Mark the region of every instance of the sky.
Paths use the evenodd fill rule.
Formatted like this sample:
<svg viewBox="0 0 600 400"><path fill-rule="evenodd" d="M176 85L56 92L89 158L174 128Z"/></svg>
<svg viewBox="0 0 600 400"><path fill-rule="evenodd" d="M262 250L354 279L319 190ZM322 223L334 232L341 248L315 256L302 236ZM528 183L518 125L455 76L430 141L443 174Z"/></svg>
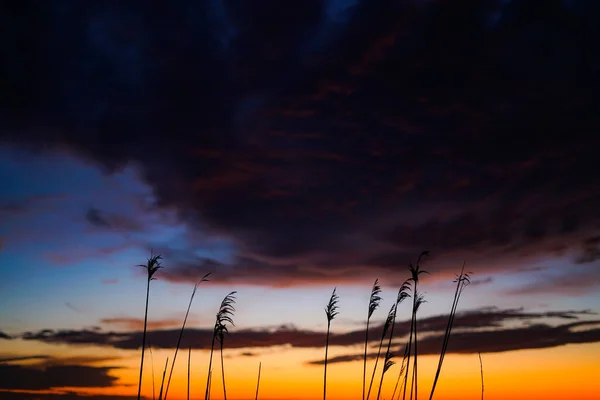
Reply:
<svg viewBox="0 0 600 400"><path fill-rule="evenodd" d="M435 399L480 399L483 368L486 400L597 399L600 343L600 171L596 166L600 139L600 55L596 50L600 4L597 0L288 0L244 0L88 2L55 1L42 4L25 1L0 4L0 186L0 397L12 400L125 400L136 399L143 328L147 258L160 253L162 266L151 283L142 394L148 400L157 392L166 357L171 359L194 285L208 272L211 281L198 284L167 398L186 399L187 351L191 347L191 398L203 397L215 315L224 296L236 290L234 324L223 344L228 399L253 399L261 362L260 398L278 400L321 399L327 321L324 309L334 287L339 295L339 315L332 321L328 362L327 397L332 400L361 399L363 348L370 290L376 278L381 283L383 302L370 321L368 366L371 371L386 314L409 273L407 268L427 249L420 286L426 300L419 310L419 399L429 395L454 294L453 279L463 265L473 278L461 297ZM400 304L392 349L400 353L410 330L410 304ZM380 398L390 400L400 366L389 368ZM216 356L211 398L223 399L220 359Z"/></svg>

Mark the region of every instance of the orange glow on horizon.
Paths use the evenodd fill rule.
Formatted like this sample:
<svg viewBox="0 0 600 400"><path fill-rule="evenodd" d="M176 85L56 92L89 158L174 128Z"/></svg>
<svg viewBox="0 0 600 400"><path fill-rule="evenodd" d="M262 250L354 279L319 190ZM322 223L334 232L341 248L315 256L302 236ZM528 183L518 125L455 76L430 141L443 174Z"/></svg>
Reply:
<svg viewBox="0 0 600 400"><path fill-rule="evenodd" d="M528 350L482 355L485 383L485 400L559 400L575 398L579 400L596 400L600 387L596 378L600 372L600 366L595 358L600 352L600 344L569 345L551 349ZM259 361L263 363L259 395L259 399L313 400L322 399L323 381L323 367L306 365L305 361L323 358L323 349L266 349L264 353L254 357L232 356L241 352L226 351L225 368L228 399L235 400L254 399ZM477 355L462 355L450 354L446 357L435 396L436 400L478 400L481 396L480 368ZM361 399L362 362L329 364L328 373L327 398L332 400ZM119 377L118 386L106 389L94 389L68 388L77 391L91 394L136 395L139 361L134 352L126 352L132 357L119 361L120 368L111 371L111 375ZM208 351L197 351L192 353L191 398L203 398L208 364ZM187 351L179 351L168 398L172 400L185 400L187 384ZM419 358L419 399L428 398L438 359L433 356ZM172 351L156 350L154 354L155 393L157 398L165 359L172 356ZM218 400L223 398L219 353L215 352L211 399ZM380 399L390 399L400 367L396 365L388 371ZM142 395L152 399L152 367L149 356L145 368ZM348 348L333 348L329 351L332 356L348 352ZM379 372L369 399L376 399ZM93 365L115 366L115 362L108 361ZM372 368L373 362L369 362L369 372Z"/></svg>

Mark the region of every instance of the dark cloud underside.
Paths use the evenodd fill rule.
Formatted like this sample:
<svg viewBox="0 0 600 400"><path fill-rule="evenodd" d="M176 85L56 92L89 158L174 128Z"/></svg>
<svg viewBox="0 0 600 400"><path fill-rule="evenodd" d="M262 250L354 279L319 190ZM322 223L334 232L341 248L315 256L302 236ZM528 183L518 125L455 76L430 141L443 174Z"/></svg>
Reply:
<svg viewBox="0 0 600 400"><path fill-rule="evenodd" d="M68 387L108 387L113 386L117 379L109 374L111 368L103 367L97 367L78 365L61 365L40 367L34 366L27 366L7 364L2 364L0 367L0 389L13 390L44 390L53 388Z"/></svg>
<svg viewBox="0 0 600 400"><path fill-rule="evenodd" d="M591 343L600 341L600 331L596 327L600 322L581 320L597 315L589 311L551 311L543 313L532 313L517 309L482 309L458 314L455 319L452 344L447 351L452 353L493 352L523 349L553 347L570 343ZM283 326L276 329L233 329L228 337L227 348L261 348L273 346L289 346L303 348L318 348L324 346L324 333L319 331L300 330L287 326ZM95 345L134 350L140 348L142 332L138 331L126 332L107 332L99 330L80 330L60 331L46 330L38 332L28 332L21 335L21 339L73 345ZM419 320L419 332L427 337L423 338L423 354L433 354L438 351L447 322L447 316L436 316ZM209 350L213 331L209 329L187 329L180 346ZM178 329L170 330L149 330L147 336L148 343L154 348L173 348L177 342ZM357 346L364 342L364 329L342 333L332 333L329 343L334 346ZM410 321L398 322L395 328L400 337L409 331ZM370 337L375 338L381 335L382 325L373 325ZM508 322L514 323L521 322L519 327L507 327ZM547 324L551 320L563 321L556 325Z"/></svg>
<svg viewBox="0 0 600 400"><path fill-rule="evenodd" d="M0 140L36 149L63 148L95 161L110 172L132 160L141 166L143 177L154 189L160 206L175 206L190 226L231 237L238 246L236 258L221 267L229 278L297 282L313 270L313 280L326 280L337 273L358 280L365 267L384 271L406 263L426 247L449 266L463 259L500 259L509 264L522 256L572 254L582 263L597 260L597 253L586 244L600 232L600 179L596 150L600 147L598 102L600 54L596 50L600 4L595 1L538 0L438 2L366 0L336 9L331 1L227 0L220 2L171 2L167 5L136 1L120 4L58 1L34 6L25 1L0 5L1 44L7 56L0 69ZM168 272L170 280L195 279L204 272L203 265L184 263ZM106 228L111 224L98 209L88 209L86 217L93 226Z"/></svg>

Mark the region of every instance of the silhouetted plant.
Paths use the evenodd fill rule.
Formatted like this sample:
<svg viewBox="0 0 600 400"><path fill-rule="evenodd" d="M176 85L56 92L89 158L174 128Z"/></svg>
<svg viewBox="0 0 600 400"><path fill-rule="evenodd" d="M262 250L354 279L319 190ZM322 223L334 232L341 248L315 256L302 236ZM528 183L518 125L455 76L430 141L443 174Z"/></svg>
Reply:
<svg viewBox="0 0 600 400"><path fill-rule="evenodd" d="M384 323L380 340L374 366L367 393L366 400L368 400L370 396L370 393L372 389L372 385L374 381L375 376L379 358L381 354L381 351L383 347L383 342L389 329L393 322L394 318L394 313L396 305L397 304L393 304L389 311L385 322Z"/></svg>
<svg viewBox="0 0 600 400"><path fill-rule="evenodd" d="M194 288L190 298L187 310L180 330L176 347L169 374L165 391L164 400L167 400L167 397L174 368L177 356L180 346L185 327L193 300L198 287L202 282L207 282L210 275L210 273L206 273L201 279L201 280L194 285Z"/></svg>
<svg viewBox="0 0 600 400"><path fill-rule="evenodd" d="M228 331L226 325L228 323L234 325L232 318L235 311L234 305L235 303L235 297L236 291L233 291L226 296L222 301L216 316L215 327L214 325L209 362L209 374L207 378L207 382L205 396L205 400L208 400L209 396L210 377L212 369L212 364L215 341L219 340L221 352L221 363L223 360L223 340L225 335ZM222 364L223 378L223 385L225 400L226 400L226 392L224 372L223 362Z"/></svg>
<svg viewBox="0 0 600 400"><path fill-rule="evenodd" d="M219 324L217 337L220 344L220 355L222 374L222 382L223 386L224 400L227 400L226 389L225 373L224 368L224 359L223 354L224 338L228 331L225 325L220 325Z"/></svg>
<svg viewBox="0 0 600 400"><path fill-rule="evenodd" d="M362 396L363 400L365 399L366 379L367 358L368 340L368 336L369 326L370 320L374 312L379 306L381 301L381 297L379 296L381 292L381 288L378 284L378 280L376 279L373 285L369 301L367 323L366 321L365 340L364 350L363 371L362 392Z"/></svg>
<svg viewBox="0 0 600 400"><path fill-rule="evenodd" d="M390 400L394 400L398 387L399 383L402 381L401 379L406 368L406 362L408 354L408 344L406 344L400 370L399 371L392 395ZM400 397L400 392L398 392L398 397ZM402 386L401 385L400 390L402 390Z"/></svg>
<svg viewBox="0 0 600 400"><path fill-rule="evenodd" d="M260 383L261 373L261 362L259 362L258 376L257 383L255 398L255 400L258 400L259 387Z"/></svg>
<svg viewBox="0 0 600 400"><path fill-rule="evenodd" d="M412 276L408 279L412 282L413 294L413 303L409 339L407 363L407 367L405 373L403 399L405 399L407 387L407 383L413 343L413 335L415 330L416 320L416 312L417 292L420 275L428 272L420 269L420 262L423 256L429 256L429 251L423 251L419 256L416 264L409 263L409 271ZM417 365L415 361L413 365L413 371ZM415 357L416 359L416 352Z"/></svg>
<svg viewBox="0 0 600 400"><path fill-rule="evenodd" d="M192 348L190 346L189 348L188 355L187 374L187 400L191 399L190 398L190 385L191 365L191 352Z"/></svg>
<svg viewBox="0 0 600 400"><path fill-rule="evenodd" d="M463 266L459 275L457 275L454 281L456 283L456 287L453 301L448 321L445 332L441 351L437 369L429 399L431 400L433 397L440 373L447 349L452 328L459 300L464 289L470 282L470 277L469 273L464 273L465 264L463 262Z"/></svg>
<svg viewBox="0 0 600 400"><path fill-rule="evenodd" d="M333 291L327 306L325 307L325 311L327 319L327 325L326 342L325 351L324 368L323 399L326 400L327 369L328 353L329 340L330 332L331 321L338 315L338 304L339 298L336 292L336 287Z"/></svg>
<svg viewBox="0 0 600 400"><path fill-rule="evenodd" d="M398 307L406 298L410 297L410 294L408 292L410 289L410 281L405 281L402 285L398 292L395 304L390 312L392 312L392 318L390 326L390 333L387 346L384 367L381 377L378 391L377 400L378 400L381 392L385 373L387 371L386 367L387 363L391 360L392 355L391 350L391 346L393 338ZM387 368L391 367L391 364Z"/></svg>
<svg viewBox="0 0 600 400"><path fill-rule="evenodd" d="M483 367L482 363L481 354L479 351L478 354L480 365L481 383L481 400L484 400L484 382Z"/></svg>
<svg viewBox="0 0 600 400"><path fill-rule="evenodd" d="M137 399L140 400L142 383L143 371L144 358L146 341L147 321L148 312L149 294L150 282L155 279L153 276L162 267L160 264L160 260L163 258L159 255L151 255L151 257L147 259L147 263L139 265L138 266L147 269L147 282L145 308L144 322L142 340L142 352L141 357L139 378Z"/></svg>
<svg viewBox="0 0 600 400"><path fill-rule="evenodd" d="M164 384L165 382L165 378L167 370L168 364L168 356L165 363L164 371L163 369L163 374L161 382L161 385L159 393L159 399L157 400L162 400Z"/></svg>
<svg viewBox="0 0 600 400"><path fill-rule="evenodd" d="M419 293L415 294L416 298L415 306L414 311L415 318L414 331L414 362L412 379L411 388L411 400L413 397L413 388L415 395L415 400L417 399L418 388L417 381L417 370L418 348L416 316L418 311L420 307L425 301L423 295Z"/></svg>
<svg viewBox="0 0 600 400"><path fill-rule="evenodd" d="M210 369L208 376L208 399L210 399L211 390L212 378L213 371L211 370Z"/></svg>
<svg viewBox="0 0 600 400"><path fill-rule="evenodd" d="M387 350L385 357L384 367L383 368L381 377L377 396L376 400L379 400L383 383L384 377L386 373L395 363L392 359L396 356L388 351Z"/></svg>

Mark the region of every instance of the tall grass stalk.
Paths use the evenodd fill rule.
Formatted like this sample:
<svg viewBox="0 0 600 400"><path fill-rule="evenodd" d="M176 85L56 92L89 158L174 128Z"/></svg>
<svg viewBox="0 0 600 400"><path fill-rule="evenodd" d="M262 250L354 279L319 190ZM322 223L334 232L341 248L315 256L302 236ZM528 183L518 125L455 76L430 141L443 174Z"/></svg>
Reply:
<svg viewBox="0 0 600 400"><path fill-rule="evenodd" d="M237 292L233 291L226 296L222 301L218 311L216 317L211 344L211 349L209 359L209 363L207 381L205 395L205 400L208 400L209 396L209 390L211 375L215 342L219 337L219 335L227 333L226 322L234 326L232 317L235 310L234 306L235 302L235 295Z"/></svg>
<svg viewBox="0 0 600 400"><path fill-rule="evenodd" d="M336 293L336 287L333 291L327 306L325 307L325 311L327 319L327 323L326 344L325 348L324 371L323 394L323 400L326 400L327 376L327 371L328 353L330 330L331 322L338 314L338 305L339 297Z"/></svg>
<svg viewBox="0 0 600 400"><path fill-rule="evenodd" d="M407 359L407 366L405 374L403 400L406 398L407 383L412 350L416 321L416 306L418 285L421 274L428 273L427 271L420 269L420 263L422 258L429 255L429 251L423 251L419 256L415 265L411 263L409 265L409 271L411 276L408 280L412 282L413 296L413 303L411 321L411 325L409 337L409 353ZM416 363L417 354L415 353L413 364L413 371L417 366L417 361ZM413 372L413 376L417 376L417 372ZM416 340L415 342L415 349L416 347ZM412 391L412 384L411 386L411 393ZM412 400L412 393L411 395L411 400Z"/></svg>
<svg viewBox="0 0 600 400"><path fill-rule="evenodd" d="M259 362L258 376L257 383L255 398L255 400L258 400L259 389L261 373L261 362Z"/></svg>
<svg viewBox="0 0 600 400"><path fill-rule="evenodd" d="M432 400L441 371L448 345L450 336L460 297L464 289L470 282L470 274L464 272L465 265L463 262L463 266L459 275L455 279L456 287L453 301L449 317L444 336L442 347L434 380L429 398L429 400Z"/></svg>
<svg viewBox="0 0 600 400"><path fill-rule="evenodd" d="M168 360L169 362L168 356L165 363L164 371L163 369L163 374L161 382L161 388L160 386L159 396L158 400L162 400L163 399L162 394L163 396L163 391L165 380L165 378L168 366Z"/></svg>
<svg viewBox="0 0 600 400"><path fill-rule="evenodd" d="M382 372L379 386L376 400L379 400L380 398L384 377L386 373L395 363L392 359L396 356L392 353L388 352L386 352L384 365Z"/></svg>
<svg viewBox="0 0 600 400"><path fill-rule="evenodd" d="M415 399L417 399L418 388L417 381L418 376L417 375L418 370L417 367L418 345L417 334L417 320L416 316L420 307L425 301L423 295L419 293L416 294L417 299L415 303L414 316L415 314L414 333L414 359L413 357L414 362L412 379L411 388L411 400L413 397L413 389L414 387Z"/></svg>
<svg viewBox="0 0 600 400"><path fill-rule="evenodd" d="M378 365L378 361L380 357L382 348L383 348L383 343L389 329L393 322L394 317L395 303L389 311L385 322L383 326L382 332L379 344L375 362L368 389L366 399L367 400L369 399L376 372L377 367Z"/></svg>
<svg viewBox="0 0 600 400"><path fill-rule="evenodd" d="M390 400L394 400L397 390L406 367L406 361L408 354L408 344L406 344L400 370L399 371L392 395ZM400 397L400 393L398 390L398 398ZM401 385L400 390L402 390L402 386Z"/></svg>
<svg viewBox="0 0 600 400"><path fill-rule="evenodd" d="M391 346L393 338L396 318L397 314L398 306L408 297L410 297L408 291L410 288L409 282L405 281L402 285L398 292L395 304L390 312L392 313L392 317L390 329L390 333L389 337L386 351L384 367L382 372L378 391L377 400L379 400L380 395L382 388L384 376L388 369L395 363L391 360L394 356L391 352Z"/></svg>
<svg viewBox="0 0 600 400"><path fill-rule="evenodd" d="M160 261L163 258L159 255L154 256L152 253L151 257L147 259L147 263L139 265L138 266L147 269L147 282L146 293L145 308L144 321L142 341L142 349L140 365L139 380L138 387L137 400L140 400L142 383L144 358L146 339L149 296L150 282L155 279L154 274L161 268Z"/></svg>
<svg viewBox="0 0 600 400"><path fill-rule="evenodd" d="M224 361L223 352L224 338L225 334L223 330L220 330L219 334L220 352L221 370L223 388L224 400L227 400L226 389L226 382L225 378Z"/></svg>
<svg viewBox="0 0 600 400"><path fill-rule="evenodd" d="M210 273L205 274L199 282L195 284L189 302L179 335L174 354L165 391L164 400L167 400L167 397L174 368L177 356L180 346L182 338L193 300L198 287L202 282L207 282L210 275Z"/></svg>
<svg viewBox="0 0 600 400"><path fill-rule="evenodd" d="M211 390L212 378L213 370L210 370L208 376L208 399L210 399Z"/></svg>
<svg viewBox="0 0 600 400"><path fill-rule="evenodd" d="M187 376L187 400L191 399L190 398L190 384L191 364L191 351L192 349L190 345L188 353Z"/></svg>
<svg viewBox="0 0 600 400"><path fill-rule="evenodd" d="M406 350L406 367L404 373L404 377L402 385L403 390L402 399L405 400L406 396L407 387L408 381L408 376L410 368L411 356L412 349L413 329L412 318L411 320L411 324L410 329L409 338Z"/></svg>
<svg viewBox="0 0 600 400"><path fill-rule="evenodd" d="M363 369L362 392L362 399L365 400L366 380L367 357L368 343L368 338L369 326L370 320L374 312L379 306L381 301L381 297L379 296L381 292L381 288L378 284L378 280L376 279L372 287L371 293L369 301L367 321L366 323L365 338L364 352Z"/></svg>
<svg viewBox="0 0 600 400"><path fill-rule="evenodd" d="M480 364L481 382L481 400L484 400L484 381L483 368L481 356L481 354L479 351L478 355Z"/></svg>

